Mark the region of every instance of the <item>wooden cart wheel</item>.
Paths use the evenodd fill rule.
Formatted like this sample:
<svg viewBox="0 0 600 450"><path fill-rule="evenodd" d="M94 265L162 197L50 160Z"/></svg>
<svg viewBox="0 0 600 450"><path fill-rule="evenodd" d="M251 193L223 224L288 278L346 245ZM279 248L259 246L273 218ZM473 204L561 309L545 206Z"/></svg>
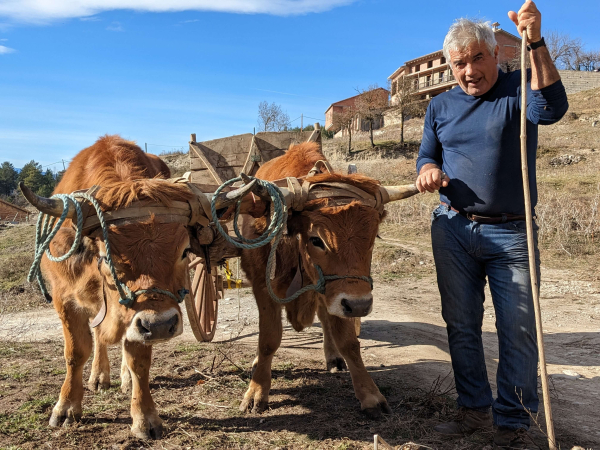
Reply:
<svg viewBox="0 0 600 450"><path fill-rule="evenodd" d="M195 272L190 287L190 294L186 296L185 301L187 313L193 333L197 340L201 342L210 342L214 337L217 325L218 300L224 298L223 280L221 275L219 275L217 267L213 267L210 274L200 258L195 258L189 265L190 270L195 268Z"/></svg>
<svg viewBox="0 0 600 450"><path fill-rule="evenodd" d="M361 318L359 317L355 317L354 320L354 327L356 336L358 337L360 336L361 328Z"/></svg>

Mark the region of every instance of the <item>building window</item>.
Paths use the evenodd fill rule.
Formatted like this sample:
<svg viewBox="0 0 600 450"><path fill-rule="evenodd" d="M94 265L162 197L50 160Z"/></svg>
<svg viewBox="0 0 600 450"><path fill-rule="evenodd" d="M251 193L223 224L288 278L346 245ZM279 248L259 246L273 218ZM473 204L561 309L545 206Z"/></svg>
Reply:
<svg viewBox="0 0 600 450"><path fill-rule="evenodd" d="M439 75L439 81L441 84L444 80L444 72L440 72Z"/></svg>
<svg viewBox="0 0 600 450"><path fill-rule="evenodd" d="M445 64L446 62L446 58L442 56L441 59L441 64Z"/></svg>
<svg viewBox="0 0 600 450"><path fill-rule="evenodd" d="M427 68L432 68L433 66L433 61L428 61L427 66Z"/></svg>
<svg viewBox="0 0 600 450"><path fill-rule="evenodd" d="M426 79L426 86L430 86L431 82L431 77L429 74Z"/></svg>
<svg viewBox="0 0 600 450"><path fill-rule="evenodd" d="M420 65L416 65L418 66L415 66L415 72L419 72L420 70Z"/></svg>

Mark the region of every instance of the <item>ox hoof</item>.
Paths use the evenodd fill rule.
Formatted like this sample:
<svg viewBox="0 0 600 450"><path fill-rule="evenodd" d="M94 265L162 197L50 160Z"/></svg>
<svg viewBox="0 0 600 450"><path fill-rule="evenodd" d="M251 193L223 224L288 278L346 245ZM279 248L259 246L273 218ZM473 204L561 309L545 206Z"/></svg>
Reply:
<svg viewBox="0 0 600 450"><path fill-rule="evenodd" d="M393 413L386 400L384 400L378 404L374 407L366 408L362 410L366 415L369 419L374 420L382 419L383 415L387 415Z"/></svg>
<svg viewBox="0 0 600 450"><path fill-rule="evenodd" d="M327 363L327 370L332 373L336 373L340 371L343 371L347 369L346 363L342 357L336 357L336 358L328 360L327 359L326 365Z"/></svg>
<svg viewBox="0 0 600 450"><path fill-rule="evenodd" d="M53 411L53 412L49 421L49 425L52 427L57 427L62 426L67 427L81 420L81 413L76 413L71 410L68 410L64 412L57 411Z"/></svg>
<svg viewBox="0 0 600 450"><path fill-rule="evenodd" d="M162 438L163 432L163 427L161 422L156 422L153 424L149 424L147 428L142 426L133 426L131 430L132 434L137 438L143 440L157 440Z"/></svg>
<svg viewBox="0 0 600 450"><path fill-rule="evenodd" d="M105 377L103 373L98 375L92 374L88 382L88 387L90 391L99 392L109 390L111 385L109 377Z"/></svg>
<svg viewBox="0 0 600 450"><path fill-rule="evenodd" d="M251 398L249 399L244 399L241 404L239 408L241 412L247 412L250 408L252 404L253 406L251 410L251 413L255 414L259 414L265 411L268 407L268 401L260 401L256 402Z"/></svg>

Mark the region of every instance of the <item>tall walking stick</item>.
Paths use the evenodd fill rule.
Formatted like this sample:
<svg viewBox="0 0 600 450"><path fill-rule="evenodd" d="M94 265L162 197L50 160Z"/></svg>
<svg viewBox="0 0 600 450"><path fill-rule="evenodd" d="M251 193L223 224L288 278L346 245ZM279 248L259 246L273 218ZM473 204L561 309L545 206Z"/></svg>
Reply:
<svg viewBox="0 0 600 450"><path fill-rule="evenodd" d="M536 265L530 188L529 181L527 153L527 134L526 130L527 116L527 72L526 68L527 46L527 34L525 28L522 33L521 64L521 95L522 99L521 108L521 162L525 207L529 264L537 333L537 343L538 347L544 408L549 446L549 450L556 450L554 428L548 382L544 345L541 312L539 298L539 284Z"/></svg>

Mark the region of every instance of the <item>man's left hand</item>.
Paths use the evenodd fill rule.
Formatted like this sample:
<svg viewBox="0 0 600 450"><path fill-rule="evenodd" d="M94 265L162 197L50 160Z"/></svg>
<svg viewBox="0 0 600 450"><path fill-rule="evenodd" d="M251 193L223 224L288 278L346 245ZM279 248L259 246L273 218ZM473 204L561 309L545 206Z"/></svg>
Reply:
<svg viewBox="0 0 600 450"><path fill-rule="evenodd" d="M541 40L541 14L534 2L530 0L527 0L516 14L513 10L508 12L508 17L514 22L517 27L520 36L522 36L523 29L527 29L527 42L537 42Z"/></svg>

